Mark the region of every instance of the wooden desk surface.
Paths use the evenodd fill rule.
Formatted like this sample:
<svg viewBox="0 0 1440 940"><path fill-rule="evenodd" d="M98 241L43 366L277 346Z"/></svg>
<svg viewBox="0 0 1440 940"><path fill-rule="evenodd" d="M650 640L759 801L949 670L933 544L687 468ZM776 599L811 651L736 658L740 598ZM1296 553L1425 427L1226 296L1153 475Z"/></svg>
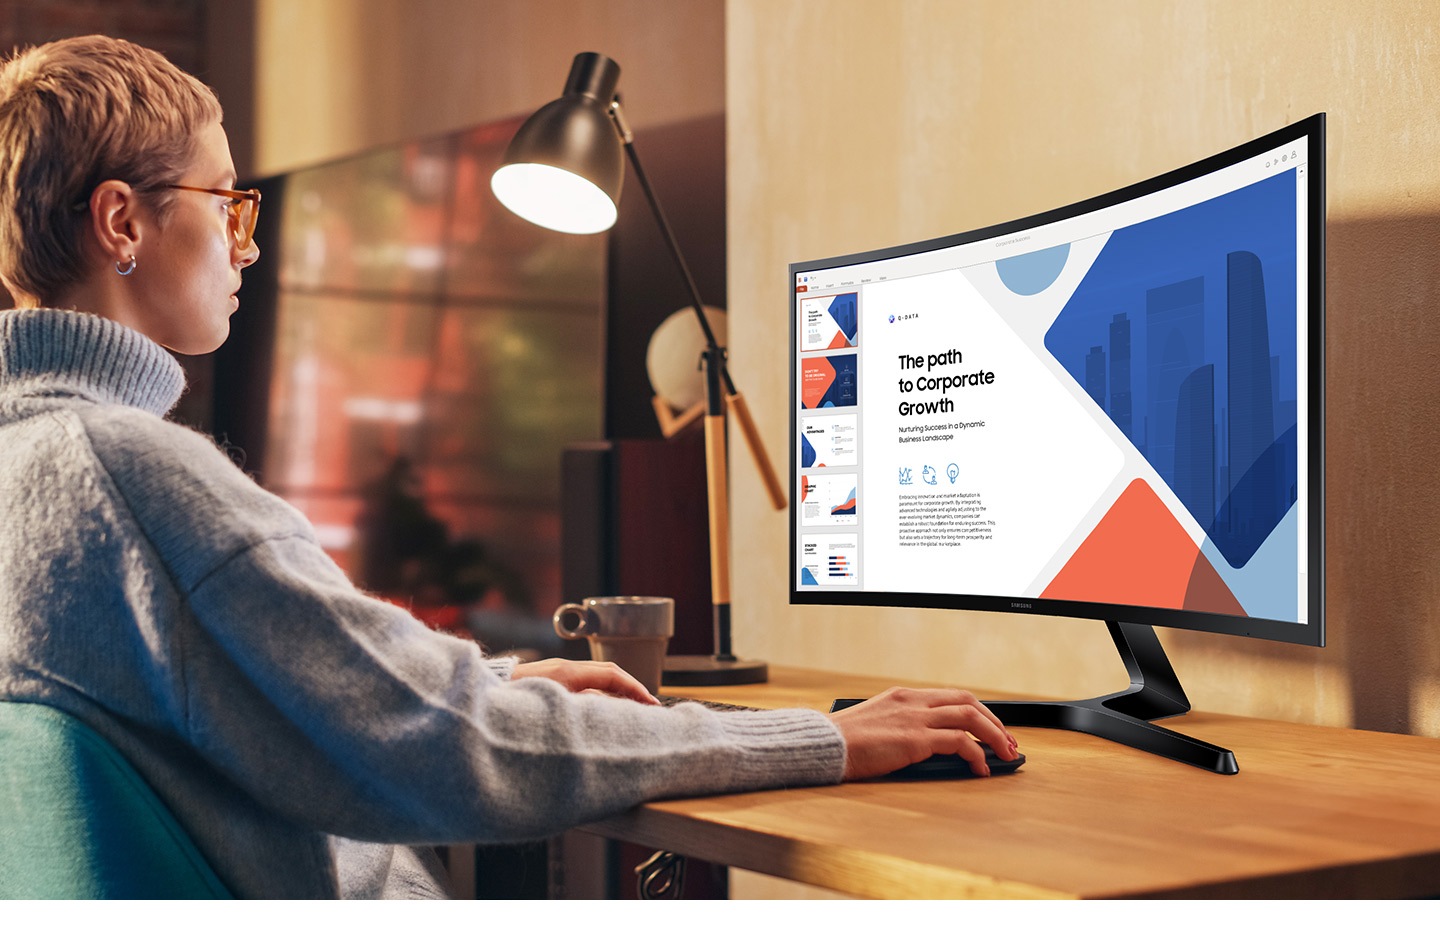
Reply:
<svg viewBox="0 0 1440 940"><path fill-rule="evenodd" d="M654 802L590 827L586 831L864 897L910 898L1177 897L1395 897L1440 895L1440 740L1199 713L1163 722L1193 736L1234 749L1241 772L1228 778L1075 732L1012 727L1028 763L1014 776L976 780L871 782ZM874 695L893 682L772 666L769 685L665 689L667 693L767 707L806 706L825 710L833 697Z"/></svg>

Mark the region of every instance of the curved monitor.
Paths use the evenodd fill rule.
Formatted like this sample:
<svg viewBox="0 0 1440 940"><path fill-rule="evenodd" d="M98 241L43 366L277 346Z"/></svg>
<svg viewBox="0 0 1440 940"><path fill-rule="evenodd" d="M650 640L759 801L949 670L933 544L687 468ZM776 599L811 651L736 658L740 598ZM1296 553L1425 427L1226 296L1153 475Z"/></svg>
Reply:
<svg viewBox="0 0 1440 940"><path fill-rule="evenodd" d="M964 234L792 266L791 599L793 603L934 607L1071 616L1323 645L1323 441L1324 115L1317 115L1203 161L1071 206Z"/></svg>

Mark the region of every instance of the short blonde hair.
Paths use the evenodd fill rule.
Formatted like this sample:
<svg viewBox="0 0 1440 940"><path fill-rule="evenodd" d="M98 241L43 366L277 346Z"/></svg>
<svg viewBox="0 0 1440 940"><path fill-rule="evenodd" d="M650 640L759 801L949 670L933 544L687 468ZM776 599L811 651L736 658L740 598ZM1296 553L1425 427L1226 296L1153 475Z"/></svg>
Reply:
<svg viewBox="0 0 1440 940"><path fill-rule="evenodd" d="M153 200L151 204L163 220L175 194L162 186L180 181L177 176L198 157L198 132L224 115L213 91L156 52L119 39L96 35L61 40L18 52L0 67L0 274L10 286L44 301L83 277L81 233L89 218L83 208L94 188L105 180L121 180Z"/></svg>

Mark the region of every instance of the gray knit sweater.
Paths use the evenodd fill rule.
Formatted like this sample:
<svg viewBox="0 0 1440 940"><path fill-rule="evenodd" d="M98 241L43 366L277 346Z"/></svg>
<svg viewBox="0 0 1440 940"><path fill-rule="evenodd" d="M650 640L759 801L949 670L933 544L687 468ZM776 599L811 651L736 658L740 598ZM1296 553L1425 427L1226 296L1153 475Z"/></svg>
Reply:
<svg viewBox="0 0 1440 940"><path fill-rule="evenodd" d="M656 797L836 782L843 776L844 743L832 723L815 711L716 713L695 706L667 709L567 691L546 679L509 680L510 662L485 658L476 645L434 633L402 610L358 591L318 546L310 525L296 510L254 484L209 439L162 419L183 391L183 371L166 351L138 333L95 316L67 310L0 312L0 699L50 703L78 717L116 745L165 801L232 891L243 897L317 897L394 892L415 876L409 855L388 845L511 841L542 837Z"/></svg>

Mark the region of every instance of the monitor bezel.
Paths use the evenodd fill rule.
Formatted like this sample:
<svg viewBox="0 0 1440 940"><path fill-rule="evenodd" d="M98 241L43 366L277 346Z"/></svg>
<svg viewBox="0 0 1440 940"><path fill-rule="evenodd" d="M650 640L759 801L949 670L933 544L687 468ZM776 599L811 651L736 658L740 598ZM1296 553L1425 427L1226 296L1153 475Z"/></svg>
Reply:
<svg viewBox="0 0 1440 940"><path fill-rule="evenodd" d="M787 285L790 363L789 422L790 429L789 598L792 605L921 608L1013 613L1147 624L1320 647L1325 645L1324 586L1325 503L1324 450L1325 433L1324 366L1326 182L1325 113L1319 113L1206 158L1137 183L1063 207L961 233L890 247L790 264ZM809 272L912 255L995 238L1098 211L1179 185L1307 137L1306 221L1308 415L1308 509L1309 547L1308 622L1301 623L1196 611L1095 602L994 595L907 593L858 590L798 590L799 506L793 494L799 474L798 338L795 278Z"/></svg>

